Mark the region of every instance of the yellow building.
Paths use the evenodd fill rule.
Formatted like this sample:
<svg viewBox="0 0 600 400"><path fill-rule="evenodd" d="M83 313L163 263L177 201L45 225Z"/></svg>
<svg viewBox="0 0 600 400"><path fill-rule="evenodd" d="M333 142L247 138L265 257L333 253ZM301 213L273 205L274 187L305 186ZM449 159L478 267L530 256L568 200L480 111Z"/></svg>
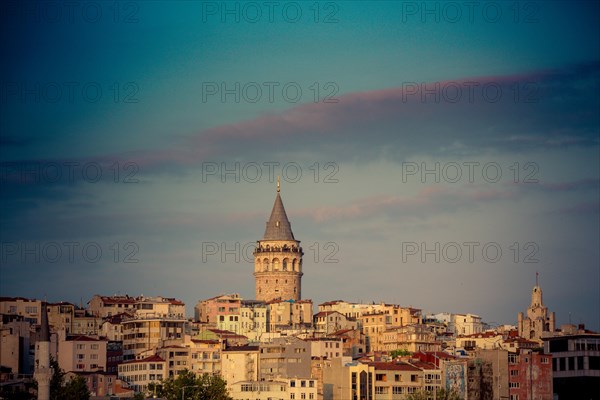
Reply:
<svg viewBox="0 0 600 400"><path fill-rule="evenodd" d="M375 366L351 361L351 358L339 358L323 364L323 400L375 400Z"/></svg>
<svg viewBox="0 0 600 400"><path fill-rule="evenodd" d="M308 300L290 301L275 300L268 303L269 311L270 332L278 332L290 329L293 330L297 330L308 329L312 327L313 309L313 305L312 300Z"/></svg>
<svg viewBox="0 0 600 400"><path fill-rule="evenodd" d="M21 316L27 321L36 325L40 324L41 318L41 312L42 302L39 300L23 298L24 297L0 297L0 314L15 315Z"/></svg>
<svg viewBox="0 0 600 400"><path fill-rule="evenodd" d="M183 341L184 336L184 328L186 321L184 318L169 317L148 317L136 317L128 319L124 319L122 323L123 327L123 359L127 361L135 359L143 355L147 355L160 347L165 340L176 339Z"/></svg>
<svg viewBox="0 0 600 400"><path fill-rule="evenodd" d="M236 346L223 349L221 353L221 376L227 383L230 390L236 382L247 381L251 382L258 381L259 365L259 346Z"/></svg>

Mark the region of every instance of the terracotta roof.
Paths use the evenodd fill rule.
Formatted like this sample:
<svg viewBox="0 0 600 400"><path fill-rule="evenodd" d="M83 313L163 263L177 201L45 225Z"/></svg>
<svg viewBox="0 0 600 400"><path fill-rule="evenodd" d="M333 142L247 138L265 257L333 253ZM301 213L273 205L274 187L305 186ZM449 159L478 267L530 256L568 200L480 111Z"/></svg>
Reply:
<svg viewBox="0 0 600 400"><path fill-rule="evenodd" d="M0 297L0 302L7 301L24 301L33 302L40 301L35 299L30 299L22 297Z"/></svg>
<svg viewBox="0 0 600 400"><path fill-rule="evenodd" d="M195 339L191 339L192 342L197 343L215 344L219 344L220 342L217 340L209 340Z"/></svg>
<svg viewBox="0 0 600 400"><path fill-rule="evenodd" d="M388 370L411 371L420 371L420 368L410 364L402 362L397 363L391 362L370 362L367 364L374 366L376 370Z"/></svg>
<svg viewBox="0 0 600 400"><path fill-rule="evenodd" d="M143 359L137 360L132 360L124 362L122 363L125 364L141 363L148 362L162 362L166 361L159 356L157 355L153 355Z"/></svg>
<svg viewBox="0 0 600 400"><path fill-rule="evenodd" d="M234 346L221 350L226 352L241 351L257 351L259 350L259 346L246 345L244 346Z"/></svg>
<svg viewBox="0 0 600 400"><path fill-rule="evenodd" d="M81 335L77 335L79 336L70 336L65 339L68 341L105 341L105 340L93 338L89 336Z"/></svg>
<svg viewBox="0 0 600 400"><path fill-rule="evenodd" d="M415 366L421 369L425 369L429 370L434 369L438 369L434 364L427 362L426 362L419 360L411 360L410 363Z"/></svg>
<svg viewBox="0 0 600 400"><path fill-rule="evenodd" d="M332 314L337 314L344 315L336 311L322 311L314 315L315 318L321 317L325 317Z"/></svg>
<svg viewBox="0 0 600 400"><path fill-rule="evenodd" d="M344 329L337 331L328 335L333 335L337 336L345 334L349 332L354 331L354 329Z"/></svg>
<svg viewBox="0 0 600 400"><path fill-rule="evenodd" d="M436 352L418 352L414 353L414 356L417 356L421 354L426 355L432 355L437 358L442 359L454 359L458 358L445 352L442 352L438 351Z"/></svg>

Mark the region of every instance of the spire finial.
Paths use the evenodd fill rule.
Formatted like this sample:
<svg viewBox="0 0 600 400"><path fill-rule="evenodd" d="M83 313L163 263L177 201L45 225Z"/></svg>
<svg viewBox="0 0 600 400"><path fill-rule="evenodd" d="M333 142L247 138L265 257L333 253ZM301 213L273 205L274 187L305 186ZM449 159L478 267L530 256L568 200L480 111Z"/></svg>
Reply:
<svg viewBox="0 0 600 400"><path fill-rule="evenodd" d="M280 190L280 176L278 176L277 179L277 191L279 194Z"/></svg>
<svg viewBox="0 0 600 400"><path fill-rule="evenodd" d="M536 271L536 286L539 286L539 273L540 272Z"/></svg>

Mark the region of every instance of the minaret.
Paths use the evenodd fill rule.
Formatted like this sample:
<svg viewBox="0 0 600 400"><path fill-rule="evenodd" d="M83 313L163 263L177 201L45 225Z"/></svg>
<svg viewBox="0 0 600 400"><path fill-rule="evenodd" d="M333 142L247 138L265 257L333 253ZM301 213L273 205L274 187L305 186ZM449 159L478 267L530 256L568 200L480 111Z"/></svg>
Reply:
<svg viewBox="0 0 600 400"><path fill-rule="evenodd" d="M280 180L278 176L276 197L270 217L267 223L263 239L258 241L254 256L255 265L256 299L268 302L274 300L301 300L302 257L303 252L299 241L295 239L291 229L291 225L287 217L280 194Z"/></svg>
<svg viewBox="0 0 600 400"><path fill-rule="evenodd" d="M52 371L50 367L50 339L47 310L47 304L42 301L41 320L41 327L40 336L36 344L35 351L35 361L34 378L37 382L38 386L38 400L49 400L50 396L50 383L52 375Z"/></svg>

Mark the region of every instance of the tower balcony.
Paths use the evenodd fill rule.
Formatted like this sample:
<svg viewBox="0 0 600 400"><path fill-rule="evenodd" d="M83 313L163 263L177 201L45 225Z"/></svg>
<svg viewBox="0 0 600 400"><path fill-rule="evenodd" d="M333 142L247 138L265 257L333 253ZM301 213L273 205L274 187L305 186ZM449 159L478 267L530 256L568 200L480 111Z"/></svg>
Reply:
<svg viewBox="0 0 600 400"><path fill-rule="evenodd" d="M293 253L298 254L302 257L304 255L302 247L298 246L290 246L286 245L282 246L270 246L260 246L256 247L253 253L254 254L277 252Z"/></svg>

